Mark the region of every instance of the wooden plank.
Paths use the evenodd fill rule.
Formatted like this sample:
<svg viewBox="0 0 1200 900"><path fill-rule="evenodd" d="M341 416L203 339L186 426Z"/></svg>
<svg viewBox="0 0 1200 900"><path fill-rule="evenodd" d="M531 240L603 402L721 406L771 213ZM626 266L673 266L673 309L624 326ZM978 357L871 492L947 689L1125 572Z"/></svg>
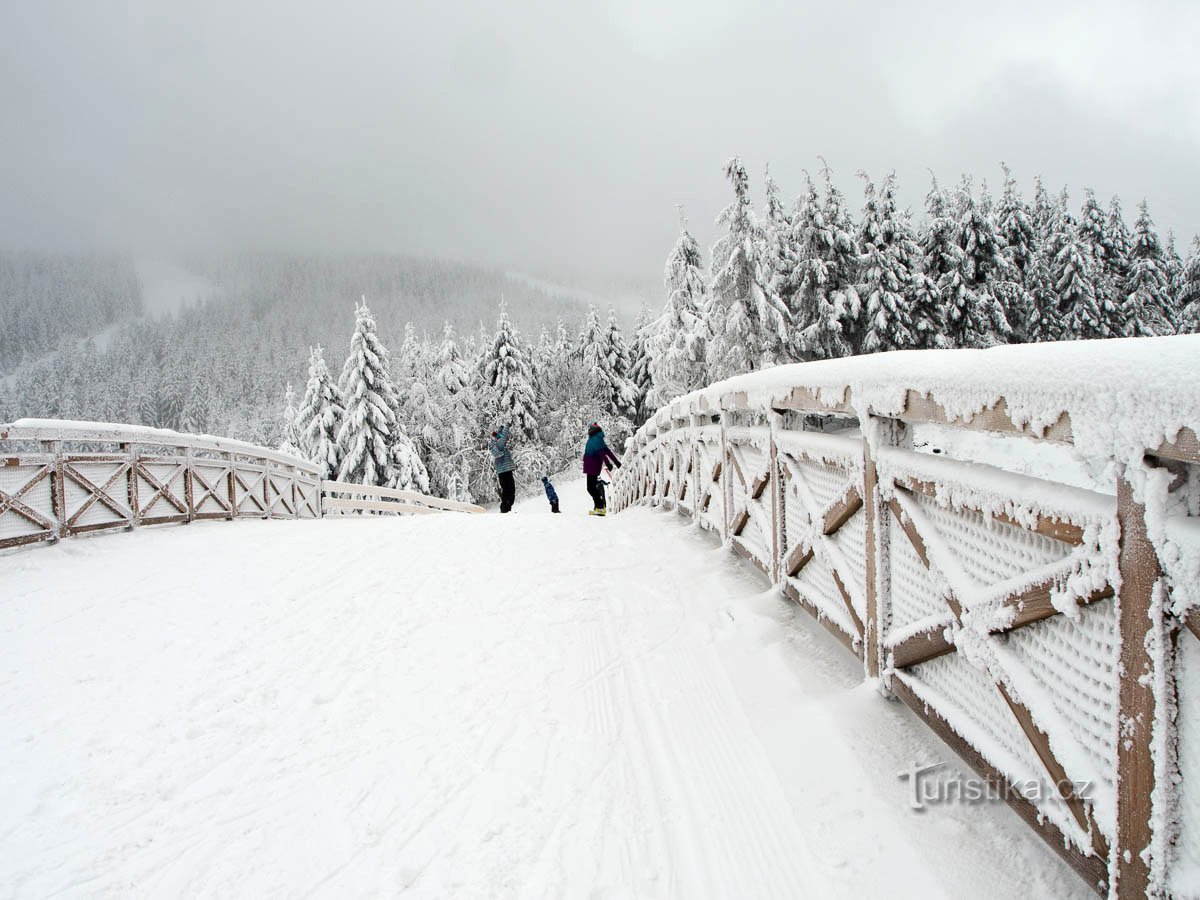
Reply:
<svg viewBox="0 0 1200 900"><path fill-rule="evenodd" d="M769 471L757 477L753 482L750 489L750 498L757 501L761 496L765 489L771 481L770 471Z"/></svg>
<svg viewBox="0 0 1200 900"><path fill-rule="evenodd" d="M835 567L829 565L829 570L837 587L845 606L851 617L857 631L860 639L864 637L865 630L864 625L860 617L855 608L850 595L840 575Z"/></svg>
<svg viewBox="0 0 1200 900"><path fill-rule="evenodd" d="M1108 872L1106 861L1098 856L1085 854L1066 839L1062 832L1015 788L1010 786L1003 794L1005 800L1014 811L1092 887L1100 893L1105 892ZM940 714L922 701L900 676L891 681L891 691L899 699L979 775L992 784L1003 785L1006 781L1005 777L980 754L972 745L961 737Z"/></svg>
<svg viewBox="0 0 1200 900"><path fill-rule="evenodd" d="M908 538L923 565L928 569L930 565L928 553L923 540L910 519L904 512L896 500L892 498L887 501L887 507Z"/></svg>
<svg viewBox="0 0 1200 900"><path fill-rule="evenodd" d="M1194 428L1184 427L1178 432L1173 440L1165 442L1151 452L1153 456L1193 463L1200 463L1200 438Z"/></svg>
<svg viewBox="0 0 1200 900"><path fill-rule="evenodd" d="M910 667L956 651L956 646L946 637L947 623L941 623L933 627L921 631L905 639L891 649L893 667L897 669Z"/></svg>
<svg viewBox="0 0 1200 900"><path fill-rule="evenodd" d="M0 539L0 550L13 548L34 543L49 542L53 540L55 536L53 530L48 530L20 536Z"/></svg>
<svg viewBox="0 0 1200 900"><path fill-rule="evenodd" d="M899 416L887 416L906 422L943 424L970 430L1014 434L1055 442L1071 443L1073 439L1070 418L1065 412L1043 432L1034 431L1026 424L1017 425L1010 416L1006 400L1002 398L993 406L976 413L969 421L961 417L948 415L943 406L933 401L930 396L921 394L914 390L909 390L906 395L905 410Z"/></svg>
<svg viewBox="0 0 1200 900"><path fill-rule="evenodd" d="M802 543L797 543L785 558L784 569L787 577L795 577L803 567L809 563L814 557L813 548Z"/></svg>
<svg viewBox="0 0 1200 900"><path fill-rule="evenodd" d="M1150 885L1150 869L1147 858L1152 838L1152 796L1156 787L1152 746L1156 714L1154 686L1157 680L1155 661L1147 649L1156 637L1153 596L1161 577L1161 568L1145 524L1145 507L1136 500L1128 480L1123 475L1117 479L1117 513L1120 530L1118 564L1121 580L1118 626L1120 643L1119 720L1122 724L1121 739L1117 743L1117 836L1113 850L1116 878L1112 888L1113 897L1126 898L1147 896Z"/></svg>
<svg viewBox="0 0 1200 900"><path fill-rule="evenodd" d="M1183 620L1186 626L1199 641L1200 639L1200 608L1193 608L1186 613Z"/></svg>
<svg viewBox="0 0 1200 900"><path fill-rule="evenodd" d="M822 531L825 536L831 535L837 531L854 515L863 507L863 498L861 490L857 484L851 484L842 497L832 503L823 515Z"/></svg>
<svg viewBox="0 0 1200 900"><path fill-rule="evenodd" d="M830 415L837 415L856 418L857 413L850 403L850 388L844 388L842 393L843 397L842 401L832 402L825 401L818 398L816 389L805 387L797 387L792 389L787 398L773 404L773 408L782 411L796 411Z"/></svg>
<svg viewBox="0 0 1200 900"><path fill-rule="evenodd" d="M753 550L740 538L735 537L731 539L731 546L735 553L749 561L770 580L771 576L768 565L755 554Z"/></svg>
<svg viewBox="0 0 1200 900"><path fill-rule="evenodd" d="M795 586L789 583L785 583L782 588L784 595L796 603L840 641L851 653L861 658L861 644L854 636L842 629L838 623L822 612L802 595Z"/></svg>
<svg viewBox="0 0 1200 900"><path fill-rule="evenodd" d="M733 536L739 536L745 528L749 521L750 517L748 510L743 509L735 516L730 526L730 531Z"/></svg>
<svg viewBox="0 0 1200 900"><path fill-rule="evenodd" d="M1051 593L1056 584L1056 579L1050 578L1003 598L1000 602L1002 606L1014 609L1015 613L1011 623L1005 627L994 629L990 633L997 634L1006 633L1060 614L1051 602ZM1114 592L1112 586L1107 586L1075 601L1080 605L1087 605L1114 597Z"/></svg>
<svg viewBox="0 0 1200 900"><path fill-rule="evenodd" d="M1040 534L1074 546L1082 545L1084 528L1074 523L1047 516L1034 515L1032 525L1000 512L988 513L977 507L965 506L963 508L1011 526ZM916 478L908 478L903 481L903 486L913 491L934 499L937 495L937 487L935 483Z"/></svg>
<svg viewBox="0 0 1200 900"><path fill-rule="evenodd" d="M723 461L719 459L715 462L711 477L711 481L714 483L718 482L721 476L723 467Z"/></svg>
<svg viewBox="0 0 1200 900"><path fill-rule="evenodd" d="M1036 723L1029 709L1011 694L1004 684L997 682L996 687L1032 746L1055 787L1082 831L1091 835L1093 842L1100 844L1096 849L1099 856L1107 857L1107 847L1102 835L1095 827L1089 810L1071 786L1071 779L1053 752L1047 735Z"/></svg>
<svg viewBox="0 0 1200 900"><path fill-rule="evenodd" d="M324 502L325 507L329 509L347 510L378 511L394 513L431 514L444 512L444 510L404 503L396 501L335 498L327 498Z"/></svg>

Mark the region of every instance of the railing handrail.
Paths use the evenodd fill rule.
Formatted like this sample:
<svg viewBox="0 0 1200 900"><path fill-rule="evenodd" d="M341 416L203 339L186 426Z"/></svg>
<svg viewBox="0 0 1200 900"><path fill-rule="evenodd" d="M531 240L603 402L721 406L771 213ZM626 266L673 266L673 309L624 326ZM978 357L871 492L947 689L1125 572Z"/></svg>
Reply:
<svg viewBox="0 0 1200 900"><path fill-rule="evenodd" d="M438 510L463 512L477 514L487 512L484 508L474 504L440 498L409 490L358 484L338 481L322 480L321 491L325 494L348 494L372 498L388 498L405 501ZM387 504L371 508L387 511Z"/></svg>
<svg viewBox="0 0 1200 900"><path fill-rule="evenodd" d="M153 427L83 421L24 418L7 424L0 424L0 440L15 441L60 441L64 442L134 444L227 453L268 460L281 465L293 467L307 474L316 475L320 473L319 467L305 459L240 440L209 435L200 435Z"/></svg>
<svg viewBox="0 0 1200 900"><path fill-rule="evenodd" d="M1048 441L1076 444L1085 455L1131 460L1143 450L1161 458L1200 462L1200 334L1161 337L1000 346L981 350L918 350L791 364L729 378L676 398L651 417L628 443L635 449L682 419L742 409L791 411L856 418L868 416L1017 435ZM1120 429L1110 428L1112 416L1120 416ZM1158 377L1146 376L1151 367Z"/></svg>

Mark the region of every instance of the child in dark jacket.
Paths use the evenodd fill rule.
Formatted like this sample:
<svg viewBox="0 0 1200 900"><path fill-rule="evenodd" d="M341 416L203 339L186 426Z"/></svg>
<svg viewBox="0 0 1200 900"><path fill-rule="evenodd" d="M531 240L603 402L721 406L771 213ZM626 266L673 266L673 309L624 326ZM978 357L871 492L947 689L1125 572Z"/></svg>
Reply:
<svg viewBox="0 0 1200 900"><path fill-rule="evenodd" d="M555 489L548 476L543 476L542 481L551 509L551 513L559 513L559 499Z"/></svg>

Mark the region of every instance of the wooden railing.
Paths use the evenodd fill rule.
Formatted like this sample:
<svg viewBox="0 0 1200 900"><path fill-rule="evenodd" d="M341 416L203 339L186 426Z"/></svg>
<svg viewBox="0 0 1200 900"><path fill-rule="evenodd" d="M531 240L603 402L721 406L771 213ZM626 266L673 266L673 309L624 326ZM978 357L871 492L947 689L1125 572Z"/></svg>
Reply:
<svg viewBox="0 0 1200 900"><path fill-rule="evenodd" d="M793 366L734 379L672 402L634 436L613 486L616 510L639 504L677 510L714 532L854 652L885 695L900 699L984 777L1001 786L1010 805L1095 888L1122 897L1169 892L1173 883L1200 877L1200 467L1200 340L1156 346L1139 381L1121 385L1127 357L1113 360L1113 384L1105 384L1106 348L1096 344L1096 369L1073 377L1049 355L1004 379L1011 357L997 350L943 357L906 353L903 364L880 356L877 378L862 360ZM1190 357L1197 373L1191 396L1153 399L1157 365L1185 364ZM1064 459L1088 463L1110 477L1084 489L1051 477ZM1036 477L962 457L977 455L1016 460ZM1149 447L1130 452L1121 434L1154 434L1168 430ZM1111 430L1088 419L1106 404L1125 420ZM1042 391L1029 388L1040 367L1061 377ZM981 398L970 415L956 389L955 364L966 395ZM1118 341L1112 353L1142 355L1145 348Z"/></svg>
<svg viewBox="0 0 1200 900"><path fill-rule="evenodd" d="M412 491L334 481L321 481L322 510L327 514L332 511L343 512L362 512L367 511L400 514L428 514L448 511L478 514L487 511L482 507L468 503L433 497Z"/></svg>
<svg viewBox="0 0 1200 900"><path fill-rule="evenodd" d="M23 420L0 427L0 550L100 531L211 519L282 519L319 518L331 511L369 510L396 513L427 513L439 511L483 512L482 508L410 492L320 480L318 468L302 459L240 441L137 426L51 420Z"/></svg>

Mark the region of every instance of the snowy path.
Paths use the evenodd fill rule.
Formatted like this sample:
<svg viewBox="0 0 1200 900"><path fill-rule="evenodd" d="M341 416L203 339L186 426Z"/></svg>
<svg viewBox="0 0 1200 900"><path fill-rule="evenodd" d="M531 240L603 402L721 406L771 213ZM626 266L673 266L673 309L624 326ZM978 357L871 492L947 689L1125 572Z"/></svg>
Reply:
<svg viewBox="0 0 1200 900"><path fill-rule="evenodd" d="M356 521L210 523L85 540L0 558L0 896L384 896L502 897L1086 896L1082 883L1003 807L945 807L914 814L898 771L952 757L903 710L862 685L853 658L705 535L676 517L638 509L604 520L540 514L545 501L527 501L515 515ZM579 510L582 487L570 483L561 489L567 509Z"/></svg>

